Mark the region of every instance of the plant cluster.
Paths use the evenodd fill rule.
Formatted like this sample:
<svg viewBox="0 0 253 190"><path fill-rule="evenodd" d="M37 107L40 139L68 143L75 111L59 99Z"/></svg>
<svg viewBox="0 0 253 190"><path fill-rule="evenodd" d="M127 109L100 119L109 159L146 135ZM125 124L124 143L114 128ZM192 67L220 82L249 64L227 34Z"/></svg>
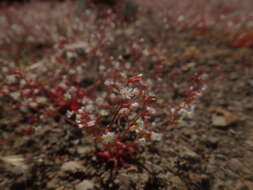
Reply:
<svg viewBox="0 0 253 190"><path fill-rule="evenodd" d="M87 8L81 16L76 16L74 6L67 9L58 6L54 12L50 12L51 17L39 13L35 19L39 23L32 27L33 22L29 16L39 9L46 9L46 5L38 6L35 2L34 9L26 13L18 12L25 17L17 23L9 17L1 17L1 24L6 27L8 37L0 41L2 44L11 43L16 40L20 40L24 43L48 43L53 45L51 53L39 61L33 61L14 62L0 59L1 68L0 77L2 79L0 93L1 99L5 100L12 108L21 112L29 124L24 130L24 135L28 135L33 132L42 128L48 122L52 120L61 120L84 131L85 135L92 138L97 149L96 155L105 163L110 163L114 168L121 167L128 167L132 159L142 148L155 141L162 141L166 136L168 126L175 125L182 120L192 118L195 107L195 100L202 95L206 87L202 73L191 73L188 85L180 95L181 99L174 102L163 95L180 89L180 85L176 83L176 76L182 73L182 69L175 70L173 76L169 75L170 61L167 57L167 48L174 38L168 38L167 33L174 21L167 17L161 22L156 22L165 28L158 33L162 40L158 42L152 42L152 37L144 39L142 33L138 33L145 24L146 20L140 18L126 26L119 15L109 8L99 12ZM4 14L14 16L14 9L8 8ZM50 24L48 18L54 18L57 22ZM58 19L62 16L68 19Z"/></svg>

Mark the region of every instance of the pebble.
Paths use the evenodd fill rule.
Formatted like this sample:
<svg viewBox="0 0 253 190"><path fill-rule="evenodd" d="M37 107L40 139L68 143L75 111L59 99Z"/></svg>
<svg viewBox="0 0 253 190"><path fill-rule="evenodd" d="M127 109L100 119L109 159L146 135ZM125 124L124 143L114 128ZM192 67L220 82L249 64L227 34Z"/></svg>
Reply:
<svg viewBox="0 0 253 190"><path fill-rule="evenodd" d="M240 121L240 117L236 114L222 108L217 108L213 111L215 112L212 116L212 122L213 126L218 127L227 127L232 125L233 124L238 123L236 122Z"/></svg>
<svg viewBox="0 0 253 190"><path fill-rule="evenodd" d="M71 161L64 163L61 168L61 171L66 172L68 172L75 173L75 172L84 170L84 168L79 162L75 161Z"/></svg>
<svg viewBox="0 0 253 190"><path fill-rule="evenodd" d="M252 79L248 81L249 84L252 88L253 86L253 79Z"/></svg>
<svg viewBox="0 0 253 190"><path fill-rule="evenodd" d="M218 144L218 138L213 136L209 136L205 141L206 146L209 147L213 148L217 148Z"/></svg>
<svg viewBox="0 0 253 190"><path fill-rule="evenodd" d="M85 155L88 154L93 151L93 150L94 149L89 146L78 146L77 149L77 153L81 155Z"/></svg>
<svg viewBox="0 0 253 190"><path fill-rule="evenodd" d="M76 185L76 190L93 190L94 188L94 183L92 181L88 180L83 180L82 182Z"/></svg>
<svg viewBox="0 0 253 190"><path fill-rule="evenodd" d="M186 147L182 147L184 148L180 151L182 153L180 153L182 157L189 158L196 160L199 160L200 158L198 154L191 150Z"/></svg>
<svg viewBox="0 0 253 190"><path fill-rule="evenodd" d="M224 127L228 125L228 122L227 122L225 117L224 116L220 116L214 115L212 117L212 124L217 127Z"/></svg>

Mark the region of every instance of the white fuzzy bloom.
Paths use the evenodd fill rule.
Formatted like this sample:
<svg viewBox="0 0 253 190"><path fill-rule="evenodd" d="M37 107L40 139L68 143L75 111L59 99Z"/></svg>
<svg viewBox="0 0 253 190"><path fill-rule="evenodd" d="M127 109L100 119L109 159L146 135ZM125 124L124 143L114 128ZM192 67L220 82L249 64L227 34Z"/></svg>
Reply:
<svg viewBox="0 0 253 190"><path fill-rule="evenodd" d="M132 103L130 107L133 109L135 109L139 107L140 106L138 102L133 102L135 103Z"/></svg>
<svg viewBox="0 0 253 190"><path fill-rule="evenodd" d="M12 92L10 95L13 99L18 100L20 98L21 94L18 92Z"/></svg>
<svg viewBox="0 0 253 190"><path fill-rule="evenodd" d="M106 110L101 110L100 113L100 115L104 116L108 116L109 114L110 113Z"/></svg>
<svg viewBox="0 0 253 190"><path fill-rule="evenodd" d="M142 119L138 119L136 122L136 123L138 126L138 127L143 129L144 127L144 121Z"/></svg>
<svg viewBox="0 0 253 190"><path fill-rule="evenodd" d="M66 114L67 117L70 118L73 116L74 112L70 110L68 110Z"/></svg>
<svg viewBox="0 0 253 190"><path fill-rule="evenodd" d="M131 65L128 61L125 65L126 69L130 69L131 67Z"/></svg>
<svg viewBox="0 0 253 190"><path fill-rule="evenodd" d="M162 139L162 135L158 133L154 132L151 132L151 140L156 141L161 141Z"/></svg>
<svg viewBox="0 0 253 190"><path fill-rule="evenodd" d="M137 132L135 133L140 133L138 132L145 130L144 127L144 121L141 119L139 119L137 120L135 125L131 126L130 130L133 131Z"/></svg>
<svg viewBox="0 0 253 190"><path fill-rule="evenodd" d="M78 123L82 122L79 120L81 120L81 116L82 115L78 114L76 116L76 122Z"/></svg>
<svg viewBox="0 0 253 190"><path fill-rule="evenodd" d="M180 15L177 20L179 22L181 22L185 20L185 17L182 15Z"/></svg>
<svg viewBox="0 0 253 190"><path fill-rule="evenodd" d="M77 54L74 52L69 52L68 50L67 54L66 54L68 59L71 59L77 57Z"/></svg>
<svg viewBox="0 0 253 190"><path fill-rule="evenodd" d="M104 104L105 100L104 102L104 98L100 97L99 96L96 100L96 103L100 105Z"/></svg>
<svg viewBox="0 0 253 190"><path fill-rule="evenodd" d="M125 114L130 110L127 108L121 108L119 112L121 114Z"/></svg>
<svg viewBox="0 0 253 190"><path fill-rule="evenodd" d="M146 143L146 139L145 138L141 138L139 140L138 138L138 142L141 144L139 145L145 145Z"/></svg>
<svg viewBox="0 0 253 190"><path fill-rule="evenodd" d="M147 109L151 114L155 114L156 112L156 111L153 107L149 107L148 105Z"/></svg>
<svg viewBox="0 0 253 190"><path fill-rule="evenodd" d="M144 57L145 56L149 56L150 54L148 49L145 49L143 52Z"/></svg>
<svg viewBox="0 0 253 190"><path fill-rule="evenodd" d="M95 111L93 110L95 109L93 104L90 104L86 106L86 110L89 112Z"/></svg>
<svg viewBox="0 0 253 190"><path fill-rule="evenodd" d="M110 79L106 80L105 80L104 84L107 86L109 86L115 83L114 82L114 81Z"/></svg>
<svg viewBox="0 0 253 190"><path fill-rule="evenodd" d="M186 118L191 119L193 116L195 108L195 105L190 105L192 106L180 109L178 113L184 118Z"/></svg>
<svg viewBox="0 0 253 190"><path fill-rule="evenodd" d="M85 108L83 107L79 108L78 111L79 113L83 113L85 110Z"/></svg>
<svg viewBox="0 0 253 190"><path fill-rule="evenodd" d="M86 126L82 123L79 123L78 126L80 128L84 128Z"/></svg>
<svg viewBox="0 0 253 190"><path fill-rule="evenodd" d="M94 121L96 120L92 120L88 122L87 121L87 126L90 127L94 126L96 122Z"/></svg>
<svg viewBox="0 0 253 190"><path fill-rule="evenodd" d="M102 135L103 141L107 144L112 143L113 142L115 138L115 134L112 132L107 132L106 134Z"/></svg>
<svg viewBox="0 0 253 190"><path fill-rule="evenodd" d="M64 98L68 100L72 98L71 94L68 92L64 94Z"/></svg>
<svg viewBox="0 0 253 190"><path fill-rule="evenodd" d="M20 87L24 87L26 83L26 82L23 78L20 82Z"/></svg>
<svg viewBox="0 0 253 190"><path fill-rule="evenodd" d="M17 80L15 75L8 75L6 78L8 84L11 84L16 82L16 80Z"/></svg>
<svg viewBox="0 0 253 190"><path fill-rule="evenodd" d="M3 73L7 73L9 69L7 68L9 67L2 67L2 71Z"/></svg>
<svg viewBox="0 0 253 190"><path fill-rule="evenodd" d="M59 86L64 89L67 89L68 88L65 82L60 82Z"/></svg>
<svg viewBox="0 0 253 190"><path fill-rule="evenodd" d="M120 67L120 63L116 61L114 63L113 61L113 66L114 64L115 68L119 68Z"/></svg>
<svg viewBox="0 0 253 190"><path fill-rule="evenodd" d="M103 71L107 68L103 65L100 65L99 67L99 71Z"/></svg>
<svg viewBox="0 0 253 190"><path fill-rule="evenodd" d="M133 88L135 89L129 87L125 87L125 88L120 89L120 93L122 97L126 99L130 99L136 95L137 95L139 91L137 88Z"/></svg>

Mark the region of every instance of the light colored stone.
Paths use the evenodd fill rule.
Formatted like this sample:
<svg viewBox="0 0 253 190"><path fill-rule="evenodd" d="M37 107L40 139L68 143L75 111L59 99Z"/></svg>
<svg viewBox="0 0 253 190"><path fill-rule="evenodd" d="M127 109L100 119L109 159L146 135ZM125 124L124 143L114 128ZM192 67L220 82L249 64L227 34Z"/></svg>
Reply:
<svg viewBox="0 0 253 190"><path fill-rule="evenodd" d="M61 168L61 171L74 173L78 171L83 171L84 169L84 167L77 161L71 161L64 163Z"/></svg>
<svg viewBox="0 0 253 190"><path fill-rule="evenodd" d="M220 116L214 115L212 117L212 124L215 126L220 127L224 127L228 125L228 124L225 117L224 116Z"/></svg>
<svg viewBox="0 0 253 190"><path fill-rule="evenodd" d="M88 180L84 180L76 186L76 190L93 190L94 188L94 183L92 181Z"/></svg>

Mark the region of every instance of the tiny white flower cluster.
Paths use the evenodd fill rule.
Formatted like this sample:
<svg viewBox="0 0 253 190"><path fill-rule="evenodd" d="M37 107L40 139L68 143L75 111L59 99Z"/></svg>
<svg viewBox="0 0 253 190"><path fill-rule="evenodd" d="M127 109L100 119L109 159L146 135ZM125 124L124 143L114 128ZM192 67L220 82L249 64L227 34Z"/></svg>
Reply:
<svg viewBox="0 0 253 190"><path fill-rule="evenodd" d="M138 95L139 91L137 88L123 87L125 88L121 88L120 91L121 96L126 99L132 99L133 97Z"/></svg>
<svg viewBox="0 0 253 190"><path fill-rule="evenodd" d="M180 109L178 113L181 115L182 119L184 118L191 119L193 116L195 108L195 105L189 105L191 106L187 105L189 106L184 106L184 107Z"/></svg>
<svg viewBox="0 0 253 190"><path fill-rule="evenodd" d="M162 134L154 132L151 132L151 140L156 141L161 141L162 139Z"/></svg>
<svg viewBox="0 0 253 190"><path fill-rule="evenodd" d="M143 119L139 118L140 119L136 120L135 124L130 127L131 132L132 131L135 131L136 133L140 133L140 132L145 130L145 127Z"/></svg>
<svg viewBox="0 0 253 190"><path fill-rule="evenodd" d="M115 133L113 132L107 132L106 134L102 135L102 138L105 143L108 144L112 143L115 139Z"/></svg>
<svg viewBox="0 0 253 190"><path fill-rule="evenodd" d="M146 108L148 112L152 114L156 114L156 112L155 108L148 106L146 107L148 108Z"/></svg>
<svg viewBox="0 0 253 190"><path fill-rule="evenodd" d="M96 119L95 115L91 114L88 113L85 107L81 107L80 110L79 108L76 114L76 117L75 122L78 124L79 128L92 127L94 127L96 124ZM72 111L68 111L67 114L67 116L72 117L72 115L75 113Z"/></svg>
<svg viewBox="0 0 253 190"><path fill-rule="evenodd" d="M107 86L109 86L114 84L114 81L112 79L109 79L105 80L104 84Z"/></svg>
<svg viewBox="0 0 253 190"><path fill-rule="evenodd" d="M6 80L8 84L12 84L16 82L17 80L16 76L14 75L8 75L7 77L6 75Z"/></svg>

